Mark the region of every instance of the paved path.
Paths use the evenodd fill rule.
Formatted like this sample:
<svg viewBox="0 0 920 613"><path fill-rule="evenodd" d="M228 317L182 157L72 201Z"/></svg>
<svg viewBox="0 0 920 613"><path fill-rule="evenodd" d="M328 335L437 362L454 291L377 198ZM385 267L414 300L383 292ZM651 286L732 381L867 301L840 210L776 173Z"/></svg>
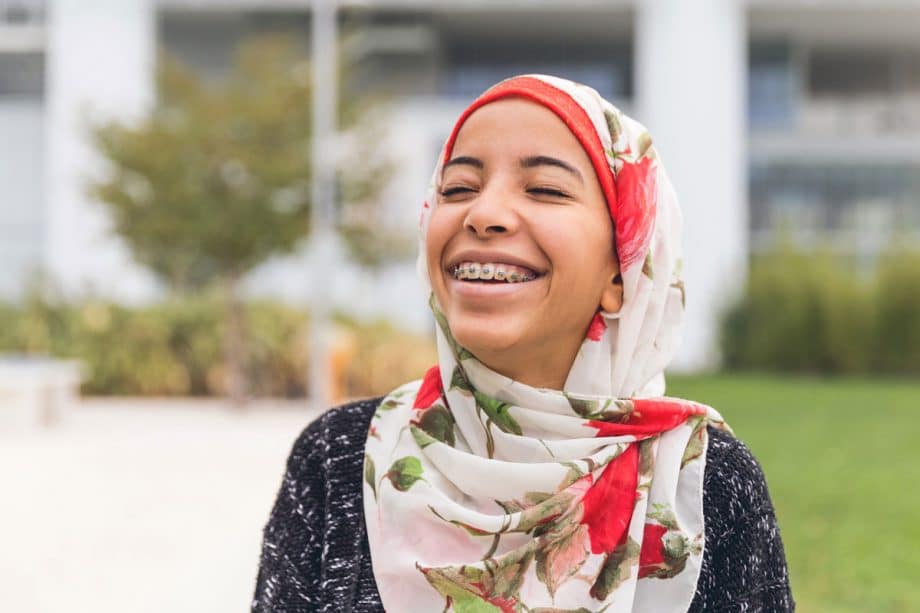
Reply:
<svg viewBox="0 0 920 613"><path fill-rule="evenodd" d="M0 609L18 613L182 613L247 611L255 580L261 534L282 475L284 462L293 440L313 415L299 403L262 403L241 414L213 401L112 400L85 400L54 429L0 428Z"/></svg>

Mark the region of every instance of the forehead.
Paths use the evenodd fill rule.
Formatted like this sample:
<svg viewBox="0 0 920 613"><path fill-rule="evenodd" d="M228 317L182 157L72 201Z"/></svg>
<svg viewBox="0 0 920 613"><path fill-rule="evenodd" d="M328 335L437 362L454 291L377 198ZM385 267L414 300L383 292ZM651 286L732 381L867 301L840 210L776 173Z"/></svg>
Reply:
<svg viewBox="0 0 920 613"><path fill-rule="evenodd" d="M450 157L461 155L484 155L488 154L533 155L567 154L570 162L590 165L590 161L577 138L553 111L535 102L522 98L505 98L487 104L475 110L466 120L459 130Z"/></svg>

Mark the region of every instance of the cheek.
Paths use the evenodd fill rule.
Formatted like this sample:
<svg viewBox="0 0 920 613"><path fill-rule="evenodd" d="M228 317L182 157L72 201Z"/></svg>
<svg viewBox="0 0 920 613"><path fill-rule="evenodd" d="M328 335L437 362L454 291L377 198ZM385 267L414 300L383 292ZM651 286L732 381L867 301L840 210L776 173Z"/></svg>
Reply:
<svg viewBox="0 0 920 613"><path fill-rule="evenodd" d="M425 240L426 259L428 264L429 275L433 283L441 266L446 246L454 234L454 228L455 224L450 211L442 208L436 208L431 215Z"/></svg>
<svg viewBox="0 0 920 613"><path fill-rule="evenodd" d="M574 220L560 220L543 231L543 240L541 241L557 268L563 269L568 273L586 273L603 268L613 255L613 237L609 221L603 218L597 219L593 217L585 218L580 217Z"/></svg>
<svg viewBox="0 0 920 613"><path fill-rule="evenodd" d="M562 294L579 299L571 301L573 307L582 300L592 301L600 296L611 263L614 258L612 230L607 219L578 219L579 223L557 224L552 232L546 233L543 243L552 260L557 277L555 281ZM590 308L597 307L592 304Z"/></svg>
<svg viewBox="0 0 920 613"><path fill-rule="evenodd" d="M438 214L436 209L432 214L425 237L425 241L426 257L429 264L429 268L439 260L444 248L446 241L445 236L444 225L441 220L442 216Z"/></svg>

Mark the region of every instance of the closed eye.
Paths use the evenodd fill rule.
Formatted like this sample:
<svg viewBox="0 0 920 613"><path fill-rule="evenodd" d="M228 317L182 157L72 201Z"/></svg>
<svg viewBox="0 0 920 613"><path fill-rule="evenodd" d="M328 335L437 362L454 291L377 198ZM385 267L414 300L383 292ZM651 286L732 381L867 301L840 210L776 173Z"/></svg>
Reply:
<svg viewBox="0 0 920 613"><path fill-rule="evenodd" d="M462 186L456 186L443 189L439 194L443 197L447 197L463 193L467 193L475 191L471 188Z"/></svg>
<svg viewBox="0 0 920 613"><path fill-rule="evenodd" d="M540 187L528 189L528 193L539 195L543 195L555 197L560 198L570 198L570 195L562 191L552 188Z"/></svg>

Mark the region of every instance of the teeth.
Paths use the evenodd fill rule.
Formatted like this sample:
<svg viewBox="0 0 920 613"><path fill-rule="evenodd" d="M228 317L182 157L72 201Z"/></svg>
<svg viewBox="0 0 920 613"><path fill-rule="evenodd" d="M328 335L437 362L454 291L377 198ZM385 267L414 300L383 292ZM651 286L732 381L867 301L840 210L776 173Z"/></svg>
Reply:
<svg viewBox="0 0 920 613"><path fill-rule="evenodd" d="M512 265L487 263L464 262L455 266L453 270L454 277L459 280L494 280L512 283L530 281L537 277L533 272Z"/></svg>

